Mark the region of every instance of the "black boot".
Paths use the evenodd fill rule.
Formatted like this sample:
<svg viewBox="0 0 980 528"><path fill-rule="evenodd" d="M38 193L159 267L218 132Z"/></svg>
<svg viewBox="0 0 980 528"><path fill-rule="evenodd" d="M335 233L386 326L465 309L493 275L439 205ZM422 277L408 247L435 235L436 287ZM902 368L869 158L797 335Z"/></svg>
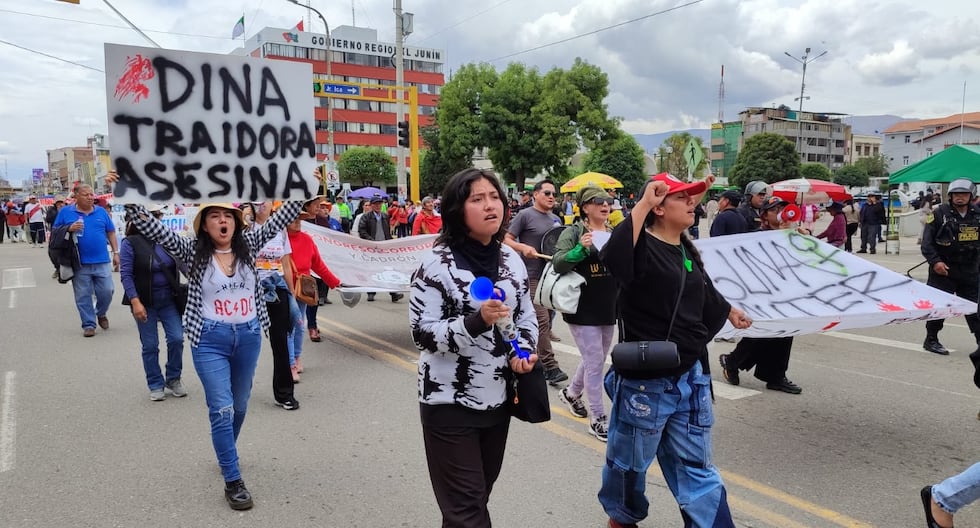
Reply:
<svg viewBox="0 0 980 528"><path fill-rule="evenodd" d="M250 493L247 489L242 479L237 480L225 483L225 497L231 508L235 510L246 510L252 508L253 504L252 498Z"/></svg>
<svg viewBox="0 0 980 528"><path fill-rule="evenodd" d="M926 351L940 355L949 355L949 350L941 344L936 336L927 336L924 342L923 347Z"/></svg>
<svg viewBox="0 0 980 528"><path fill-rule="evenodd" d="M974 378L975 385L980 389L980 346L978 346L978 349L969 355L969 357L975 368Z"/></svg>

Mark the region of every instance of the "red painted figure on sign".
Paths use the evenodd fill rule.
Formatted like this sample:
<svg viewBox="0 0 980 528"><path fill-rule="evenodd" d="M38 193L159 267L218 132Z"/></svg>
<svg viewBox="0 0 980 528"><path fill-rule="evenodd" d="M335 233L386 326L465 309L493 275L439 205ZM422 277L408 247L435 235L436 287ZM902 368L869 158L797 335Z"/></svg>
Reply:
<svg viewBox="0 0 980 528"><path fill-rule="evenodd" d="M155 76L151 60L138 54L134 57L127 57L127 66L125 71L117 83L114 95L117 99L121 100L128 96L134 96L134 102L139 102L141 97L145 98L149 96L149 88L142 82L151 79Z"/></svg>

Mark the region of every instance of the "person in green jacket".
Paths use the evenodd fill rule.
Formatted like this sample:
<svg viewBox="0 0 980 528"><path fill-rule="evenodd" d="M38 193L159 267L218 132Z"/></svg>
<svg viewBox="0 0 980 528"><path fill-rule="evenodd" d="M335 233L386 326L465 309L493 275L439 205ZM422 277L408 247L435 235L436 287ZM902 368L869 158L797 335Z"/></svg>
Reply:
<svg viewBox="0 0 980 528"><path fill-rule="evenodd" d="M337 196L335 202L335 206L338 210L340 215L342 228L344 232L349 234L351 230L353 217L349 206L343 196Z"/></svg>

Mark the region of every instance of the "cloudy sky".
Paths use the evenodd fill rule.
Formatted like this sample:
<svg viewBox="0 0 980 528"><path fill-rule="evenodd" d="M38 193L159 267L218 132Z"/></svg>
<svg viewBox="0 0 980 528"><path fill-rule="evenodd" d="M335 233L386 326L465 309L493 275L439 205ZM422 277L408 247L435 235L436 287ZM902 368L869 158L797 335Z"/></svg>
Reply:
<svg viewBox="0 0 980 528"><path fill-rule="evenodd" d="M403 0L404 10L415 13L415 33L405 41L410 45L445 49L449 59L447 71L467 62L490 61L501 70L511 60L546 69L569 66L577 56L600 66L609 76L611 94L607 101L611 114L623 117L623 127L631 133L654 133L677 129L706 127L717 119L719 70L725 64L725 119L733 119L744 106L791 105L799 95L801 65L785 55L802 56L805 48L828 53L807 68L805 109L858 115L893 114L908 117L932 117L960 112L965 81L967 111L980 110L980 3L975 0L940 0L922 3L909 0L632 0ZM29 178L31 167L46 167L45 149L84 144L86 136L106 131L104 75L92 69L103 70L103 42L148 45L100 0L81 0L80 6L51 0L0 0L0 161L0 167L14 183ZM291 28L307 11L281 0L110 0L116 8L163 47L225 54L237 46L230 36L235 23L244 12L248 36L265 26ZM380 40L394 41L391 0L312 1L332 26L355 24L379 29ZM20 46L80 64L73 65L11 46ZM640 19L605 31L595 31L635 19ZM312 31L323 31L317 20Z"/></svg>

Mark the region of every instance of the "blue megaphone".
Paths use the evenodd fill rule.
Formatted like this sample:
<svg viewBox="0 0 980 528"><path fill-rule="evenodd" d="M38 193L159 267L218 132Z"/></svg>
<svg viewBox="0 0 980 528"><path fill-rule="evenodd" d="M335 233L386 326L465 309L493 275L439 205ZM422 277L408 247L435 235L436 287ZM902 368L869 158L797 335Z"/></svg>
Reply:
<svg viewBox="0 0 980 528"><path fill-rule="evenodd" d="M478 277L470 284L470 294L473 299L482 302L490 300L505 300L505 296L501 290L497 289L489 278L485 277ZM529 352L522 350L519 346L517 329L512 317L505 317L496 321L495 325L502 335L511 345L517 357L523 359L529 359Z"/></svg>

